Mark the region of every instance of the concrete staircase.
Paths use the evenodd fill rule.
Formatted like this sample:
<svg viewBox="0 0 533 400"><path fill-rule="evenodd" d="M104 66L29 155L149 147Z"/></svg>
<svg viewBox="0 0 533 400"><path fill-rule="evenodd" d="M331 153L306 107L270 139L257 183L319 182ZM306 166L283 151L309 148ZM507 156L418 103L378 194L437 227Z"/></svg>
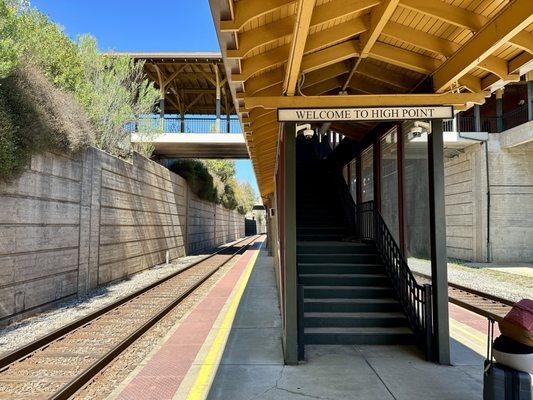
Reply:
<svg viewBox="0 0 533 400"><path fill-rule="evenodd" d="M384 267L373 245L367 244L330 241L303 241L298 244L297 252L299 281L304 287L304 336L306 344L408 344L414 342L414 337L399 303L395 298L391 284Z"/></svg>
<svg viewBox="0 0 533 400"><path fill-rule="evenodd" d="M395 295L389 278L377 250L373 244L342 241L349 233L337 189L326 164L313 155L311 147L300 140L298 149L297 178L297 256L299 284L304 287L304 344L414 344L414 335Z"/></svg>

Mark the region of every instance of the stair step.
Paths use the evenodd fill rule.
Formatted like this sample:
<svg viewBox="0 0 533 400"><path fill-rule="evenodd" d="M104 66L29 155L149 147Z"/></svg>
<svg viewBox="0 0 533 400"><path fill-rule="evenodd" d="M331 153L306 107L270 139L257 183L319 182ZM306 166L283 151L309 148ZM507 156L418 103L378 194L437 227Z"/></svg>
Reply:
<svg viewBox="0 0 533 400"><path fill-rule="evenodd" d="M411 330L406 327L384 327L386 328L374 327L313 327L304 329L304 336L306 344L354 344L377 345L410 344L414 344L415 338Z"/></svg>
<svg viewBox="0 0 533 400"><path fill-rule="evenodd" d="M299 275L300 281L303 285L323 285L344 286L348 285L353 286L387 286L390 282L388 276L384 274L343 274L335 273L331 274L321 273L302 273Z"/></svg>
<svg viewBox="0 0 533 400"><path fill-rule="evenodd" d="M363 252L368 254L376 251L374 245L365 243L358 243L338 241L320 241L322 242L304 243L297 242L297 250L298 254L316 253L318 248L320 249L320 253L327 254L336 254L345 253L351 254Z"/></svg>
<svg viewBox="0 0 533 400"><path fill-rule="evenodd" d="M337 273L342 274L385 274L386 270L382 264L352 263L306 263L298 262L298 271L302 274L335 274Z"/></svg>
<svg viewBox="0 0 533 400"><path fill-rule="evenodd" d="M305 327L401 327L408 326L408 321L404 314L399 312L304 312L304 323Z"/></svg>
<svg viewBox="0 0 533 400"><path fill-rule="evenodd" d="M399 302L392 298L368 299L340 298L309 298L304 298L304 312L393 312L400 311L401 309Z"/></svg>
<svg viewBox="0 0 533 400"><path fill-rule="evenodd" d="M319 233L317 234L299 234L297 235L297 239L303 241L313 241L334 240L338 240L342 239L345 235L337 233Z"/></svg>
<svg viewBox="0 0 533 400"><path fill-rule="evenodd" d="M320 245L317 245L317 248L313 250L313 253L302 253L298 252L297 257L300 262L306 263L329 264L334 264L338 263L342 264L349 263L381 264L381 258L378 254L369 252L367 253L356 253L352 254L344 253L321 253Z"/></svg>
<svg viewBox="0 0 533 400"><path fill-rule="evenodd" d="M304 285L304 296L310 298L353 298L357 299L368 298L389 298L393 296L393 291L391 287L385 286L348 286L316 285L310 286Z"/></svg>

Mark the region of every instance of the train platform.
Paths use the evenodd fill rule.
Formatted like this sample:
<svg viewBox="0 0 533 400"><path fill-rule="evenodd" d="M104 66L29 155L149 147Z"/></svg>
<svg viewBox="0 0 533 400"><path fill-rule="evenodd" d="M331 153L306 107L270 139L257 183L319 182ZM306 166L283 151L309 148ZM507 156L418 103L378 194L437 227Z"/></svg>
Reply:
<svg viewBox="0 0 533 400"><path fill-rule="evenodd" d="M267 255L262 242L247 251L206 296L129 377L117 387L111 398L126 399L248 400L255 399L380 399L469 400L482 398L482 377L484 342L486 326L483 318L451 304L451 323L453 366L443 366L424 361L422 353L412 346L306 346L306 361L297 366L287 366L283 364L281 321L273 259Z"/></svg>

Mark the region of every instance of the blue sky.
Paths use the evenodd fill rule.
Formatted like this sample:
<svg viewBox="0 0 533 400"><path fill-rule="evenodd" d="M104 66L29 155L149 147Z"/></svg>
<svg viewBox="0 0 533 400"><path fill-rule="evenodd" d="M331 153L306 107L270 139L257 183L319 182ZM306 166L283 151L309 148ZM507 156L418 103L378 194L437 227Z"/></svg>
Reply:
<svg viewBox="0 0 533 400"><path fill-rule="evenodd" d="M220 51L207 0L177 0L166 2L163 8L160 4L137 0L31 0L31 5L46 14L55 22L62 26L68 35L74 39L79 35L89 33L97 38L100 50L133 51ZM237 179L249 181L257 191L257 183L249 160L237 160Z"/></svg>

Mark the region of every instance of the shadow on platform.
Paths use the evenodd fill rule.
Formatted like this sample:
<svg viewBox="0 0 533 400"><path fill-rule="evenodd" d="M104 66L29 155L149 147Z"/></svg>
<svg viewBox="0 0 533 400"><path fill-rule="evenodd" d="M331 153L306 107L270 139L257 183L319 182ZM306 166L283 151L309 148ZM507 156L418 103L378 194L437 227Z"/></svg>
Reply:
<svg viewBox="0 0 533 400"><path fill-rule="evenodd" d="M287 400L308 398L337 400L341 399L380 400L390 399L421 400L473 400L482 398L482 357L458 342L452 340L453 368L425 362L417 347L410 346L306 346L307 361L299 366L284 366L281 339L281 320L272 257L267 256L265 251L261 251L240 304L222 359L208 396L208 400L243 400L260 399L269 400L282 399Z"/></svg>

